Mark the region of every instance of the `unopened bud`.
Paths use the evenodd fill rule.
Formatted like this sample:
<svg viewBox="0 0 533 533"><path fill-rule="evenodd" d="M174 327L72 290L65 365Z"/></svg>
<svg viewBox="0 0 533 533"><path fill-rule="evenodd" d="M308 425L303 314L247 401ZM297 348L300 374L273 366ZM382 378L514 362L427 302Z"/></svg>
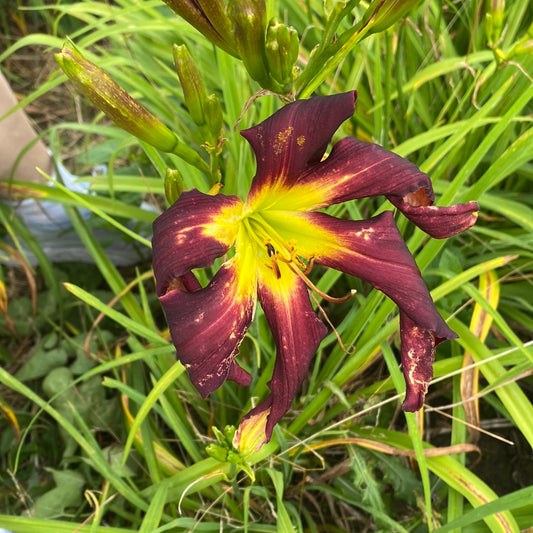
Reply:
<svg viewBox="0 0 533 533"><path fill-rule="evenodd" d="M198 70L190 53L185 45L173 45L173 55L176 69L183 91L185 103L193 121L196 125L201 126L206 123L202 102L206 98L205 93L205 89Z"/></svg>
<svg viewBox="0 0 533 533"><path fill-rule="evenodd" d="M212 42L230 54L238 57L238 54L233 43L231 36L231 26L228 18L225 13L225 8L223 0L163 0L174 12L185 20Z"/></svg>
<svg viewBox="0 0 533 533"><path fill-rule="evenodd" d="M223 125L223 114L221 105L219 100L214 93L212 94L204 100L204 114L207 127L214 141L220 136Z"/></svg>
<svg viewBox="0 0 533 533"><path fill-rule="evenodd" d="M165 194L168 204L172 205L178 200L182 193L184 188L183 182L183 178L178 170L171 169L167 169L165 174L164 185Z"/></svg>
<svg viewBox="0 0 533 533"><path fill-rule="evenodd" d="M275 84L270 76L266 65L265 46L265 41L267 21L266 16L266 8L264 0L229 0L227 10L233 29L234 41L239 55L246 69L252 78L267 89L272 89Z"/></svg>
<svg viewBox="0 0 533 533"><path fill-rule="evenodd" d="M193 121L211 144L216 145L223 125L223 118L222 109L219 101L215 95L206 96L206 91L199 72L190 53L184 45L174 45L173 50L173 54L177 73L183 90L185 103Z"/></svg>
<svg viewBox="0 0 533 533"><path fill-rule="evenodd" d="M224 447L217 444L212 443L205 447L206 453L211 457L215 459L220 462L227 462L228 456L228 449Z"/></svg>
<svg viewBox="0 0 533 533"><path fill-rule="evenodd" d="M200 7L202 11L216 31L224 40L227 43L233 48L233 40L231 24L230 20L227 15L226 8L226 4L224 0L196 0L196 2Z"/></svg>
<svg viewBox="0 0 533 533"><path fill-rule="evenodd" d="M88 60L74 47L64 46L61 53L55 55L57 62L79 92L84 95L120 127L140 139L165 152L172 152L178 143L176 135L125 91L104 71Z"/></svg>
<svg viewBox="0 0 533 533"><path fill-rule="evenodd" d="M294 28L286 26L277 19L272 19L269 24L267 29L265 49L268 67L273 78L283 85L289 84L292 80L293 72L293 67L298 57L299 45L299 41L297 32Z"/></svg>
<svg viewBox="0 0 533 533"><path fill-rule="evenodd" d="M486 14L485 22L485 26L488 43L491 47L497 46L500 40L504 24L505 8L505 0L488 0L489 8Z"/></svg>

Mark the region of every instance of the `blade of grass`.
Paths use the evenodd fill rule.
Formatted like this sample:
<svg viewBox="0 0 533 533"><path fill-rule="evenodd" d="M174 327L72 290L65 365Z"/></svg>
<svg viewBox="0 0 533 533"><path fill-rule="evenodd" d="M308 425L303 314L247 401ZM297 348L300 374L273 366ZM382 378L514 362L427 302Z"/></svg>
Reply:
<svg viewBox="0 0 533 533"><path fill-rule="evenodd" d="M91 526L86 526L71 522L56 520L30 518L4 515L0 515L0 527L18 533L49 533L53 531L55 533L91 533ZM99 526L98 533L133 533L133 530L124 528Z"/></svg>
<svg viewBox="0 0 533 533"><path fill-rule="evenodd" d="M273 483L276 496L277 529L278 533L283 533L291 531L295 531L288 512L284 504L283 498L284 492L284 485L282 473L271 468L266 469Z"/></svg>
<svg viewBox="0 0 533 533"><path fill-rule="evenodd" d="M500 497L478 477L465 467L455 458L448 455L428 456L426 458L428 468L448 485L460 493L473 507L477 508L489 502L498 502ZM361 435L382 443L405 449L412 449L412 442L410 436L383 428L378 429L359 427L358 431ZM492 515L488 514L482 518L492 533L519 533L520 530L512 513L506 510L502 510ZM429 444L423 443L425 448L432 448Z"/></svg>
<svg viewBox="0 0 533 533"><path fill-rule="evenodd" d="M421 435L421 426L423 420L419 413L408 413L404 413L416 458L422 482L424 493L426 523L430 532L434 530L433 514L431 496L431 487L427 465L426 458L423 452L423 447ZM395 387L398 393L405 393L405 382L395 357L389 344L383 343L381 346L383 356Z"/></svg>
<svg viewBox="0 0 533 533"><path fill-rule="evenodd" d="M477 523L489 516L506 511L510 511L527 505L531 505L530 501L533 501L533 487L530 486L506 495L502 496L495 500L482 505L476 508L466 512L461 516L436 530L435 533L447 533L456 528L463 528Z"/></svg>
<svg viewBox="0 0 533 533"><path fill-rule="evenodd" d="M148 341L158 345L167 344L162 337L152 330L137 321L130 318L110 307L93 295L81 288L69 283L65 283L64 286L69 292L84 302L102 313L119 324L134 335L138 335Z"/></svg>
<svg viewBox="0 0 533 533"><path fill-rule="evenodd" d="M163 514L163 510L166 503L168 489L165 485L160 485L152 498L148 509L142 522L139 533L153 533L159 525Z"/></svg>
<svg viewBox="0 0 533 533"><path fill-rule="evenodd" d="M533 419L533 406L530 401L517 383L512 382L497 388L495 392L510 415L512 419L528 441L531 446L533 446L533 427L531 423ZM474 361L479 362L490 358L493 354L469 329L467 326L455 318L451 318L449 322L450 327L460 335L458 342L473 355ZM491 384L504 375L506 371L503 365L497 360L492 360L487 362L480 367L482 373L486 380Z"/></svg>
<svg viewBox="0 0 533 533"><path fill-rule="evenodd" d="M182 364L178 360L161 378L153 387L143 404L141 406L131 426L125 445L123 457L123 465L127 459L136 434L142 423L165 390L172 385L175 381L185 370Z"/></svg>

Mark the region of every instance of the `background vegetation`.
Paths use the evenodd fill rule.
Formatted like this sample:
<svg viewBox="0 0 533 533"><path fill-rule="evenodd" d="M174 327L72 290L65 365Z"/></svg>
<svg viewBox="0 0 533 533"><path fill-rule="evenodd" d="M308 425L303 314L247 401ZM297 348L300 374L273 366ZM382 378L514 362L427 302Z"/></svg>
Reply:
<svg viewBox="0 0 533 533"><path fill-rule="evenodd" d="M337 272L314 272L319 288L341 295L354 286L357 296L344 305L322 305L336 329L323 342L294 407L276 429L272 443L250 458L246 469L209 455L213 443L224 443L224 426L238 424L241 414L265 392L275 348L260 310L242 345L241 356L256 379L248 391L228 383L204 402L195 391L175 356L154 290L149 257L133 268L116 268L91 233L95 227L108 226L146 251L155 212L139 209L142 201L165 208L163 180L167 166L180 171L186 188L209 189L207 176L174 155L162 154L119 129L75 93L51 59L68 36L95 62L202 155L203 133L190 118L172 62L172 44L187 44L209 93L216 93L223 107L225 143L218 161L226 192L245 196L256 167L250 149L236 130L254 125L283 105L275 95L251 99L260 89L237 59L221 51L158 0L56 2L53 6L34 0L24 8L11 1L1 11L2 44L0 64L55 153L82 177L100 162L109 165L109 175L91 179L93 196L71 196L54 187L46 195L68 206L73 225L93 259L93 264L51 264L5 205L0 210L4 235L17 234L40 259L39 268L0 266L0 526L19 533L54 532L272 531L517 532L533 526L533 381L533 210L532 179L533 15L530 2L507 0L498 27L499 2L426 0L391 28L347 45L342 54L307 71L312 49L325 43L334 17L341 13L333 35L341 38L363 15L367 4L312 0L270 1L267 9L296 28L300 37L298 97L358 89L357 113L338 132L377 142L416 163L432 180L441 206L475 199L481 205L480 220L470 231L444 242L432 240L399 217L399 224L444 317L461 339L438 346L434 380L423 413L413 415L399 411L403 382L398 366L398 328L395 306L378 292ZM372 198L331 208L334 215L361 219L388 205ZM74 208L91 205L95 217L85 222Z"/></svg>

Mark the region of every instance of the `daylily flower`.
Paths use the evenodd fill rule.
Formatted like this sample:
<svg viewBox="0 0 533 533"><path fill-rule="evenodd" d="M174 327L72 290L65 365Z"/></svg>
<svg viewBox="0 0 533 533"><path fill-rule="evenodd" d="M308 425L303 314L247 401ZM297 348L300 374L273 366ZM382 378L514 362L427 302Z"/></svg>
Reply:
<svg viewBox="0 0 533 533"><path fill-rule="evenodd" d="M412 163L374 144L347 137L334 144L329 157L323 158L328 143L340 124L353 114L356 92L292 102L258 125L242 132L256 154L257 171L245 202L235 196L207 195L195 190L187 191L154 222L153 261L157 294L164 308L179 360L184 364L194 385L204 398L229 379L246 386L252 378L235 360L240 344L254 316L257 299L261 305L275 341L277 354L270 386L271 394L242 419L235 443L252 441L259 446L270 439L274 426L288 410L306 374L310 362L327 330L311 306L308 290L317 290L307 275L315 263L333 268L367 281L395 301L400 309L401 355L407 390L403 408L408 411L420 410L430 380L435 346L444 340L456 337L436 310L421 274L398 230L390 210L368 220L355 221L336 218L318 210L337 203L364 197L384 195L407 217L432 237L445 238L469 228L476 220L478 205L474 202L447 207L436 207L430 179ZM202 288L192 270L211 266L216 258L228 257L207 286ZM256 436L260 424L261 439Z"/></svg>

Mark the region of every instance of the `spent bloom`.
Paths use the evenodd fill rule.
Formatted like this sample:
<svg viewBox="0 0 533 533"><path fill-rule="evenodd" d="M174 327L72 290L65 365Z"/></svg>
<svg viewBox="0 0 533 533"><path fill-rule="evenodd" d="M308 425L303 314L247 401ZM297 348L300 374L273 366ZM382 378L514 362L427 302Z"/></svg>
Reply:
<svg viewBox="0 0 533 533"><path fill-rule="evenodd" d="M153 261L157 294L164 308L177 355L198 391L205 397L228 379L246 387L252 378L236 361L240 344L252 320L259 300L278 350L269 387L272 393L246 415L236 433L235 444L239 449L259 446L270 439L274 426L287 411L305 376L310 362L327 330L311 306L308 290L317 290L307 275L315 264L333 268L369 282L398 304L400 316L402 366L406 384L405 411L420 410L430 380L435 346L456 336L437 311L418 268L398 230L391 210L369 219L356 221L336 218L318 210L328 206L358 198L385 195L392 204L421 229L435 238L446 238L470 227L476 220L478 207L475 202L447 207L436 207L430 179L412 163L374 144L347 137L336 143L327 157L323 156L334 132L354 111L356 92L347 93L292 102L255 127L242 131L256 155L257 170L246 200L223 194L207 195L193 189L186 192L154 222ZM212 266L215 259L223 256L227 258L206 287L202 288L192 270Z"/></svg>
<svg viewBox="0 0 533 533"><path fill-rule="evenodd" d="M265 0L163 0L174 12L185 20L212 42L228 53L242 60L248 74L264 88L282 94L290 92L293 79L297 72L293 67L298 57L299 39L295 29L274 18L269 21L267 16L268 10Z"/></svg>

